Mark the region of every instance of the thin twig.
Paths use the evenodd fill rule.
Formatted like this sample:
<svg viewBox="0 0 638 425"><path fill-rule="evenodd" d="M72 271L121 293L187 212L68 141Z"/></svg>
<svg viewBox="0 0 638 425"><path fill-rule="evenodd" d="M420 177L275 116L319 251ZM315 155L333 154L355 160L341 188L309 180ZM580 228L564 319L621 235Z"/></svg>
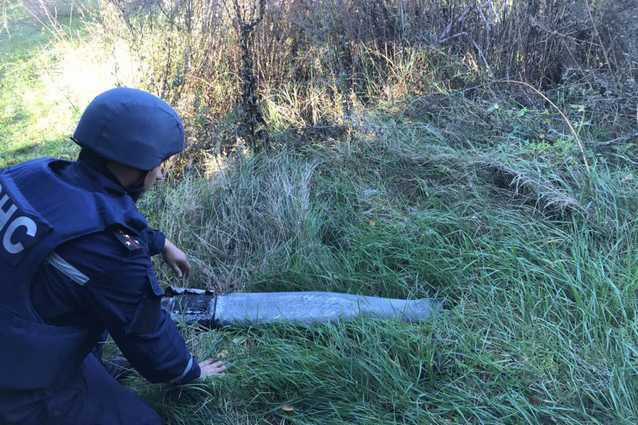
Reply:
<svg viewBox="0 0 638 425"><path fill-rule="evenodd" d="M601 49L605 58L606 63L611 75L613 75L613 69L603 41L592 13L591 6L588 0L584 0L585 7L592 24L594 32L598 39L600 44Z"/></svg>

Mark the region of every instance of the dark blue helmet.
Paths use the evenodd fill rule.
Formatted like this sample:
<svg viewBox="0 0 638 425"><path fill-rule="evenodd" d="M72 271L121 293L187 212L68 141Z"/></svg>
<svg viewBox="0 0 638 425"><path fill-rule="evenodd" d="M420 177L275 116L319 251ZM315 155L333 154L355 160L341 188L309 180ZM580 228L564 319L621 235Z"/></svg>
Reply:
<svg viewBox="0 0 638 425"><path fill-rule="evenodd" d="M171 106L158 97L144 91L128 88L115 88L98 95L88 106L84 112L73 135L73 139L77 144L94 152L101 157L144 171L152 170L170 157L184 150L184 127L179 115Z"/></svg>

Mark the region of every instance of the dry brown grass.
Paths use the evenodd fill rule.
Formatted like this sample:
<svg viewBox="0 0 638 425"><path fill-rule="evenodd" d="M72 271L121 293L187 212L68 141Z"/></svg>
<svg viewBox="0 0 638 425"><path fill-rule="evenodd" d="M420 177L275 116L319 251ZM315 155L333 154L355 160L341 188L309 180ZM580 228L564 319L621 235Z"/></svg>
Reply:
<svg viewBox="0 0 638 425"><path fill-rule="evenodd" d="M542 90L552 89L576 75L589 76L586 81L605 80L607 94L638 75L638 26L635 19L638 7L632 0L542 0L507 2L503 1L455 0L443 2L430 0L282 0L266 3L263 19L255 30L251 51L259 99L263 105L288 103L293 113L290 119L264 111L271 130L332 125L348 118L358 102L364 103L469 90L495 79L520 80ZM246 56L238 39L236 8L231 1L187 0L142 1L108 0L102 6L102 25L115 38L125 38L149 68L146 82L149 88L177 104L188 119L198 150L237 142L236 128L223 122L241 120L241 95L246 73L241 71Z"/></svg>

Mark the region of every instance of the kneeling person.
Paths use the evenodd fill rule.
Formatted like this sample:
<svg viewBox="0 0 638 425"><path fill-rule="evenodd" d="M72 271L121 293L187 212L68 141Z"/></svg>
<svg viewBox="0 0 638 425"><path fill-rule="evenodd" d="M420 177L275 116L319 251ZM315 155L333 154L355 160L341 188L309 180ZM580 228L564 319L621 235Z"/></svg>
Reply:
<svg viewBox="0 0 638 425"><path fill-rule="evenodd" d="M0 170L0 316L0 423L7 425L87 425L162 424L161 418L144 401L109 375L100 361L100 346L107 331L135 369L150 382L188 383L199 377L223 373L224 364L209 360L198 364L169 315L160 308L161 290L150 257L160 252L178 274L188 274L190 266L184 253L157 231L150 228L136 206L138 197L162 177L162 163L185 148L183 125L177 113L161 99L141 90L117 88L99 95L86 109L74 134L74 140L83 148L76 162L40 159Z"/></svg>

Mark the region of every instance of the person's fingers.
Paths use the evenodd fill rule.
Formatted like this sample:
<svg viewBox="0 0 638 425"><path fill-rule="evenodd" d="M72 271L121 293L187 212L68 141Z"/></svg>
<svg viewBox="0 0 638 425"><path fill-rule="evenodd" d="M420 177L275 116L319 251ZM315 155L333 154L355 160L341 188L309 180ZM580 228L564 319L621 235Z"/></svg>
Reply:
<svg viewBox="0 0 638 425"><path fill-rule="evenodd" d="M225 369L204 369L200 372L205 376L208 376L219 375L225 372Z"/></svg>
<svg viewBox="0 0 638 425"><path fill-rule="evenodd" d="M218 372L222 372L226 370L226 367L223 365L219 365L221 366L211 366L208 368L207 369L211 371Z"/></svg>
<svg viewBox="0 0 638 425"><path fill-rule="evenodd" d="M184 260L184 270L183 270L185 277L188 277L190 275L191 271L191 266L188 260Z"/></svg>
<svg viewBox="0 0 638 425"><path fill-rule="evenodd" d="M203 367L207 369L208 370L224 370L226 369L226 365L222 362L216 362L214 363L205 364L203 365L204 366L200 365L200 368Z"/></svg>
<svg viewBox="0 0 638 425"><path fill-rule="evenodd" d="M205 369L201 369L201 376L205 378L205 377L218 376L223 376L225 371L224 369L213 369L203 368Z"/></svg>
<svg viewBox="0 0 638 425"><path fill-rule="evenodd" d="M173 270L177 275L180 279L181 278L183 274L178 264L171 262L170 265Z"/></svg>
<svg viewBox="0 0 638 425"><path fill-rule="evenodd" d="M222 361L215 361L210 359L200 363L200 367L202 374L206 376L215 375L221 375L227 368L226 364Z"/></svg>
<svg viewBox="0 0 638 425"><path fill-rule="evenodd" d="M189 276L191 271L191 267L188 261L186 260L184 260L179 263L179 265L180 269L185 278Z"/></svg>

